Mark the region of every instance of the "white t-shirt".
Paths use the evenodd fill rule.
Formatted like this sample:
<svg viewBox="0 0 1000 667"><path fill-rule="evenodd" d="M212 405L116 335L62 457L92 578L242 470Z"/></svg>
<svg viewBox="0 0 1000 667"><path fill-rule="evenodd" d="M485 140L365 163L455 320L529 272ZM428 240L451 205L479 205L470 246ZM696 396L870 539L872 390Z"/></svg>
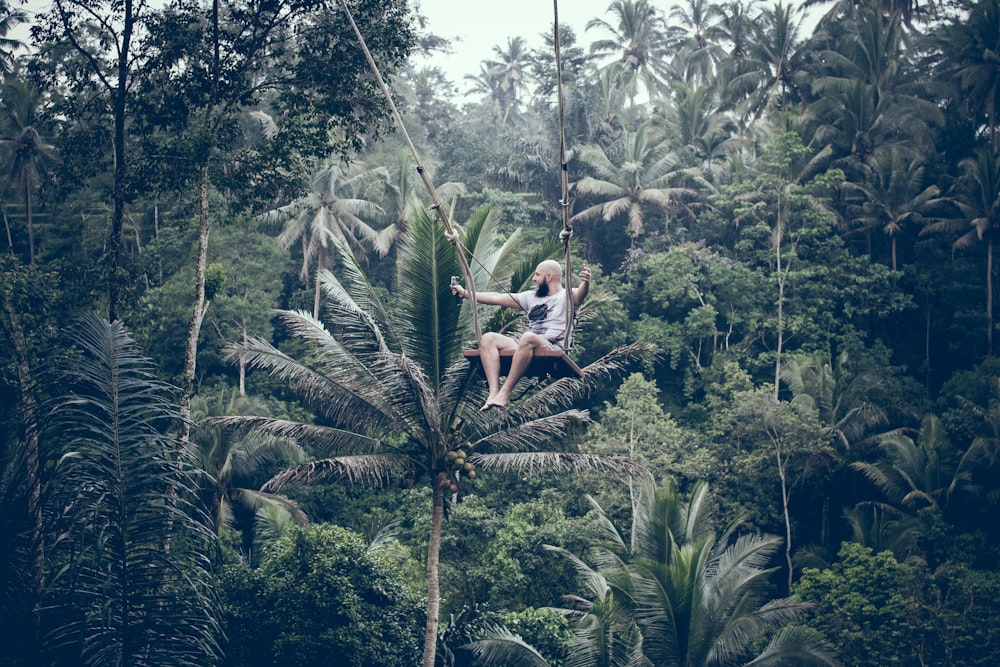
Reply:
<svg viewBox="0 0 1000 667"><path fill-rule="evenodd" d="M557 294L544 297L537 297L534 290L517 293L517 299L521 307L528 314L528 331L541 335L554 343L560 343L566 328L566 290L562 289Z"/></svg>

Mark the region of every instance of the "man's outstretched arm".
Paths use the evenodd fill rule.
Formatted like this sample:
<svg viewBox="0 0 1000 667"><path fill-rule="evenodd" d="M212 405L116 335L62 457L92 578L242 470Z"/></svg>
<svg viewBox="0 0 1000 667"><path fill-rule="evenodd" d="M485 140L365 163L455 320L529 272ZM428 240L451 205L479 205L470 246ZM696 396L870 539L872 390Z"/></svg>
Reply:
<svg viewBox="0 0 1000 667"><path fill-rule="evenodd" d="M476 292L476 299L477 303L518 309L522 308L514 295L503 292ZM468 290L460 285L451 285L452 293L464 299L468 298L469 294Z"/></svg>

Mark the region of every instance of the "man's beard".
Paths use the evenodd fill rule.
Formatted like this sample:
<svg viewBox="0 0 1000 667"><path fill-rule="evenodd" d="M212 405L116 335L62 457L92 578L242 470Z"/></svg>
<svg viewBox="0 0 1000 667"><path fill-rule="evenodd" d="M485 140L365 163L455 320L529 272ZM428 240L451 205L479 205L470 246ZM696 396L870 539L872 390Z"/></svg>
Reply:
<svg viewBox="0 0 1000 667"><path fill-rule="evenodd" d="M537 297L542 298L546 297L549 293L549 286L547 282L543 282L538 285L535 293Z"/></svg>

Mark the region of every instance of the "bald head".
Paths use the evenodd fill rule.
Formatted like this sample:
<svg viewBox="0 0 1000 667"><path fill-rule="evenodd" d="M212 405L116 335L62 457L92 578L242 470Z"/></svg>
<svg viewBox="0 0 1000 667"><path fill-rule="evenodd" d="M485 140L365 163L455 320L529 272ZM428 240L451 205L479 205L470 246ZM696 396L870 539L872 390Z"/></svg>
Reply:
<svg viewBox="0 0 1000 667"><path fill-rule="evenodd" d="M535 271L534 278L534 282L536 286L536 295L542 297L552 294L558 293L562 288L562 270L560 264L553 260L545 260L538 264Z"/></svg>
<svg viewBox="0 0 1000 667"><path fill-rule="evenodd" d="M561 285L562 273L562 269L560 264L554 260L544 260L538 265L537 269L544 274L551 274Z"/></svg>

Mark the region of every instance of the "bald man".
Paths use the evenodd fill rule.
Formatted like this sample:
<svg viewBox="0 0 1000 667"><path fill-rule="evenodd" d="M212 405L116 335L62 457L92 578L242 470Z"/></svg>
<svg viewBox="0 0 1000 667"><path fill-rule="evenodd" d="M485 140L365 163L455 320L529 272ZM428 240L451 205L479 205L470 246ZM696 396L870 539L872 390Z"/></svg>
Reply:
<svg viewBox="0 0 1000 667"><path fill-rule="evenodd" d="M535 289L513 294L502 292L485 292L476 294L477 303L520 309L528 314L528 329L518 339L495 332L484 333L480 345L480 358L489 389L488 397L481 410L505 406L509 403L513 389L528 367L537 349L561 349L566 329L566 292L562 284L562 268L555 260L545 260L536 267L533 278ZM591 272L585 265L581 271L580 286L573 289L573 306L579 306L589 291ZM514 350L510 370L504 383L500 385L500 352L504 350ZM467 298L468 292L462 285L452 285L452 292L462 298Z"/></svg>

